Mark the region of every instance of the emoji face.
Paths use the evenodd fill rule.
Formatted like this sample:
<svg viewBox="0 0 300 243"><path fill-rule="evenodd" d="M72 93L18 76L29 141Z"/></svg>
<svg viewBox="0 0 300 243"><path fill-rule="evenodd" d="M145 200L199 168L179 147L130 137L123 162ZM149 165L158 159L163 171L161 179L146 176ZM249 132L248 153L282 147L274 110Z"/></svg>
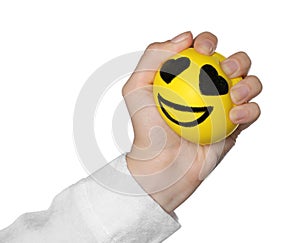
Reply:
<svg viewBox="0 0 300 243"><path fill-rule="evenodd" d="M192 48L189 48L167 60L160 68L155 77L153 85L153 93L155 102L162 117L171 128L179 135L192 142L202 144L209 144L217 142L228 136L236 129L237 125L232 123L229 118L229 111L234 106L231 100L229 92L230 88L242 78L229 79L222 70L219 63L225 59L222 55L215 53L211 56L201 55Z"/></svg>

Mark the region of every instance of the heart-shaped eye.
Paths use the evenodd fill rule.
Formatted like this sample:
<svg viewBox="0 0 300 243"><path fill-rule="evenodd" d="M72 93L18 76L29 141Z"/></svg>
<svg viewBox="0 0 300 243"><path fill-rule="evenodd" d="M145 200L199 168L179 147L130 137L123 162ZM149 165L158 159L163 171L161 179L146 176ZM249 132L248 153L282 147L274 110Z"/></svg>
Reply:
<svg viewBox="0 0 300 243"><path fill-rule="evenodd" d="M201 68L199 78L199 82L200 90L203 95L208 95L212 96L223 95L227 94L229 90L228 85L228 84L224 78L218 74L217 70L212 66L208 64L206 64Z"/></svg>
<svg viewBox="0 0 300 243"><path fill-rule="evenodd" d="M165 62L161 68L160 71L160 75L163 80L168 84L177 76L181 73L186 69L188 68L190 64L190 60L186 57L181 57L177 59L171 59Z"/></svg>

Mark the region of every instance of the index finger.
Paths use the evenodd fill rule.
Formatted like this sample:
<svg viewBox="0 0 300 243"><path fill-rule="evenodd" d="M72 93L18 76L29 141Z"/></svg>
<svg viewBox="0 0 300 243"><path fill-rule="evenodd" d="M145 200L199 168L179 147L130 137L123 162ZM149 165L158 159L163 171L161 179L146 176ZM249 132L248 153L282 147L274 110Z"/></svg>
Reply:
<svg viewBox="0 0 300 243"><path fill-rule="evenodd" d="M216 49L217 47L218 40L216 36L209 32L203 32L196 37L194 41L194 48L201 54L208 55L212 55Z"/></svg>

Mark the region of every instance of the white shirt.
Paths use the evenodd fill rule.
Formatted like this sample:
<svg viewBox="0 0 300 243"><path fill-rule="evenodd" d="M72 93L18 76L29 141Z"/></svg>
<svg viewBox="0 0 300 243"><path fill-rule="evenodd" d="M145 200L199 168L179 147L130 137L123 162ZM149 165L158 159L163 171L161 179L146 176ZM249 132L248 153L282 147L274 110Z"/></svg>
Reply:
<svg viewBox="0 0 300 243"><path fill-rule="evenodd" d="M0 243L89 243L136 242L140 243L153 242L161 242L181 227L174 213L171 215L165 212L150 196L145 193L139 196L118 193L108 189L95 181L91 175L66 189L55 197L49 209L45 211L29 213L23 214L10 226L0 231ZM141 188L131 176L126 164L126 156L122 155L110 163L115 168L119 171L128 175L132 178L132 183L141 190ZM113 176L102 169L102 176L110 177Z"/></svg>

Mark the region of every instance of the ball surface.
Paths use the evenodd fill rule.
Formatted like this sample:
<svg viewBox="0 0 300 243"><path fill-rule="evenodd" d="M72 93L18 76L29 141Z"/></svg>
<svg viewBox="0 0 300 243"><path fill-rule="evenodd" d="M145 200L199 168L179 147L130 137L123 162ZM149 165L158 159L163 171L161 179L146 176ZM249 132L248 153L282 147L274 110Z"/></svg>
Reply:
<svg viewBox="0 0 300 243"><path fill-rule="evenodd" d="M153 93L155 102L162 117L171 128L180 136L192 142L203 145L218 142L222 140L228 136L236 129L238 125L232 123L229 118L229 112L234 105L231 100L229 92L231 87L242 79L241 78L229 79L220 67L220 62L226 59L222 55L215 53L211 56L200 55L195 49L189 48L175 55L164 62L156 74L153 85Z"/></svg>

